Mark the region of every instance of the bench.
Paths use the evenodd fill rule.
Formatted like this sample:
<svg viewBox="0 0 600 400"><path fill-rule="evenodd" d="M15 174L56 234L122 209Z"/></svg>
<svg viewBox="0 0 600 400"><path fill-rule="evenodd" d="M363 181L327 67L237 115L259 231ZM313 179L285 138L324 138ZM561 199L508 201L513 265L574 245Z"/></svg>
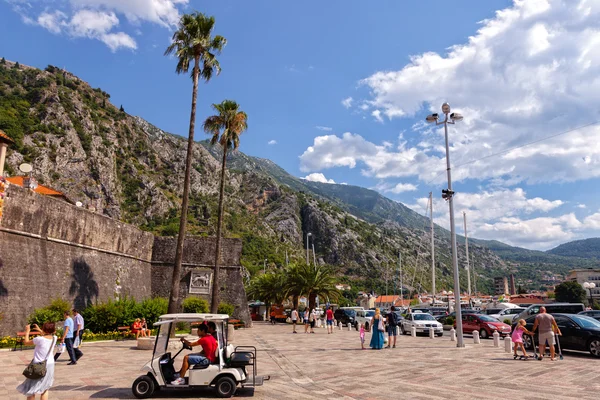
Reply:
<svg viewBox="0 0 600 400"><path fill-rule="evenodd" d="M243 328L245 327L245 323L243 321L236 319L231 319L227 322L232 325L233 325L234 329Z"/></svg>
<svg viewBox="0 0 600 400"><path fill-rule="evenodd" d="M121 326L117 328L119 335L119 337L115 340L118 341L120 337L123 342L128 335L129 335L130 331L131 331L130 326Z"/></svg>
<svg viewBox="0 0 600 400"><path fill-rule="evenodd" d="M18 345L19 347L20 345L20 350L22 350L25 339L25 335L26 335L25 331L21 331L16 333L16 338L15 345L13 351L16 351ZM32 338L39 335L39 333L35 332L30 332L30 337Z"/></svg>

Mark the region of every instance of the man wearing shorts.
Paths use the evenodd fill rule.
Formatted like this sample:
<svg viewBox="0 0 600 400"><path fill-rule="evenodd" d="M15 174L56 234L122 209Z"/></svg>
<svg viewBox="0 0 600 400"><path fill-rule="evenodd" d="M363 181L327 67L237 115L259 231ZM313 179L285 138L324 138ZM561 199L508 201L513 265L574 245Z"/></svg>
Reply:
<svg viewBox="0 0 600 400"><path fill-rule="evenodd" d="M396 308L392 306L390 311L387 316L388 338L388 344L387 348L393 347L394 348L396 347L397 331L397 316L395 312Z"/></svg>
<svg viewBox="0 0 600 400"><path fill-rule="evenodd" d="M293 327L293 333L296 334L296 326L298 318L299 317L298 312L295 307L294 309L293 307L291 314L291 319Z"/></svg>
<svg viewBox="0 0 600 400"><path fill-rule="evenodd" d="M334 318L334 314L331 308L332 307L328 307L326 313L326 318L327 330L328 334L333 333L333 326Z"/></svg>
<svg viewBox="0 0 600 400"><path fill-rule="evenodd" d="M202 351L198 353L189 354L184 357L182 367L176 379L170 383L174 385L182 385L186 383L184 378L187 371L191 365L201 364L202 365L208 365L216 361L216 357L215 353L217 349L218 344L214 337L209 333L207 325L201 324L198 328L199 340L192 343L181 337L181 341L192 347L200 345L202 347Z"/></svg>
<svg viewBox="0 0 600 400"><path fill-rule="evenodd" d="M562 335L560 330L553 316L546 313L546 307L540 307L540 313L536 316L533 328L534 333L539 326L539 343L540 353L538 359L542 361L546 346L546 341L548 344L550 349L551 361L555 361L555 350L554 346L555 342L554 337L554 331L559 335Z"/></svg>

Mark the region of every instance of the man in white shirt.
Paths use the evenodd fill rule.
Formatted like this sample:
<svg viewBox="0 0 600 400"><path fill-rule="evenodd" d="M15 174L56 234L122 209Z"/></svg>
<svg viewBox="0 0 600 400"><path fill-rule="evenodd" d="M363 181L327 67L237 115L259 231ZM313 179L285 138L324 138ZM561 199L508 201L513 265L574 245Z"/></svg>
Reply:
<svg viewBox="0 0 600 400"><path fill-rule="evenodd" d="M298 318L299 317L298 312L295 307L294 307L291 313L291 317L293 328L293 333L297 333L296 330L296 326Z"/></svg>
<svg viewBox="0 0 600 400"><path fill-rule="evenodd" d="M79 348L81 344L84 327L84 320L80 313L79 313L77 309L73 309L72 311L74 322L74 342L78 342L78 345L74 349L76 355L76 359L79 360L83 355Z"/></svg>

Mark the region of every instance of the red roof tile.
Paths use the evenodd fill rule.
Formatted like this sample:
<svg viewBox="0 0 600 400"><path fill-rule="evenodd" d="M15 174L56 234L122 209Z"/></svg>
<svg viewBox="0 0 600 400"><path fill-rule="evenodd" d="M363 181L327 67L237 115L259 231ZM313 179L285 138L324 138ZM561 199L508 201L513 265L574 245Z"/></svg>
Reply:
<svg viewBox="0 0 600 400"><path fill-rule="evenodd" d="M33 190L37 193L50 196L64 197L64 194L49 187L38 184L37 188ZM7 177L6 180L11 183L23 187L24 185L24 180L25 176L17 176L13 177Z"/></svg>
<svg viewBox="0 0 600 400"><path fill-rule="evenodd" d="M12 143L14 142L4 131L0 130L0 142L5 142Z"/></svg>

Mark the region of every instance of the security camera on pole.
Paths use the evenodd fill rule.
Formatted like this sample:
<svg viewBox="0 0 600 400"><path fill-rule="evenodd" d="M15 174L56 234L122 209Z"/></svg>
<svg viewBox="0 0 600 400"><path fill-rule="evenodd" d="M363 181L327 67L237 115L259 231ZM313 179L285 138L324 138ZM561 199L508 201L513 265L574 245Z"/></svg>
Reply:
<svg viewBox="0 0 600 400"><path fill-rule="evenodd" d="M439 122L439 116L436 112L426 117L426 121L438 125L444 125L445 136L446 154L448 189L442 190L442 198L448 201L449 207L451 235L452 257L454 277L454 287L455 307L457 326L457 347L464 347L461 306L460 301L460 293L459 273L457 255L456 237L454 216L453 197L454 193L451 182L451 170L449 152L448 129L448 124L452 124L463 119L462 115L458 113L450 113L450 106L447 102L442 105L442 111L445 117L443 121Z"/></svg>

